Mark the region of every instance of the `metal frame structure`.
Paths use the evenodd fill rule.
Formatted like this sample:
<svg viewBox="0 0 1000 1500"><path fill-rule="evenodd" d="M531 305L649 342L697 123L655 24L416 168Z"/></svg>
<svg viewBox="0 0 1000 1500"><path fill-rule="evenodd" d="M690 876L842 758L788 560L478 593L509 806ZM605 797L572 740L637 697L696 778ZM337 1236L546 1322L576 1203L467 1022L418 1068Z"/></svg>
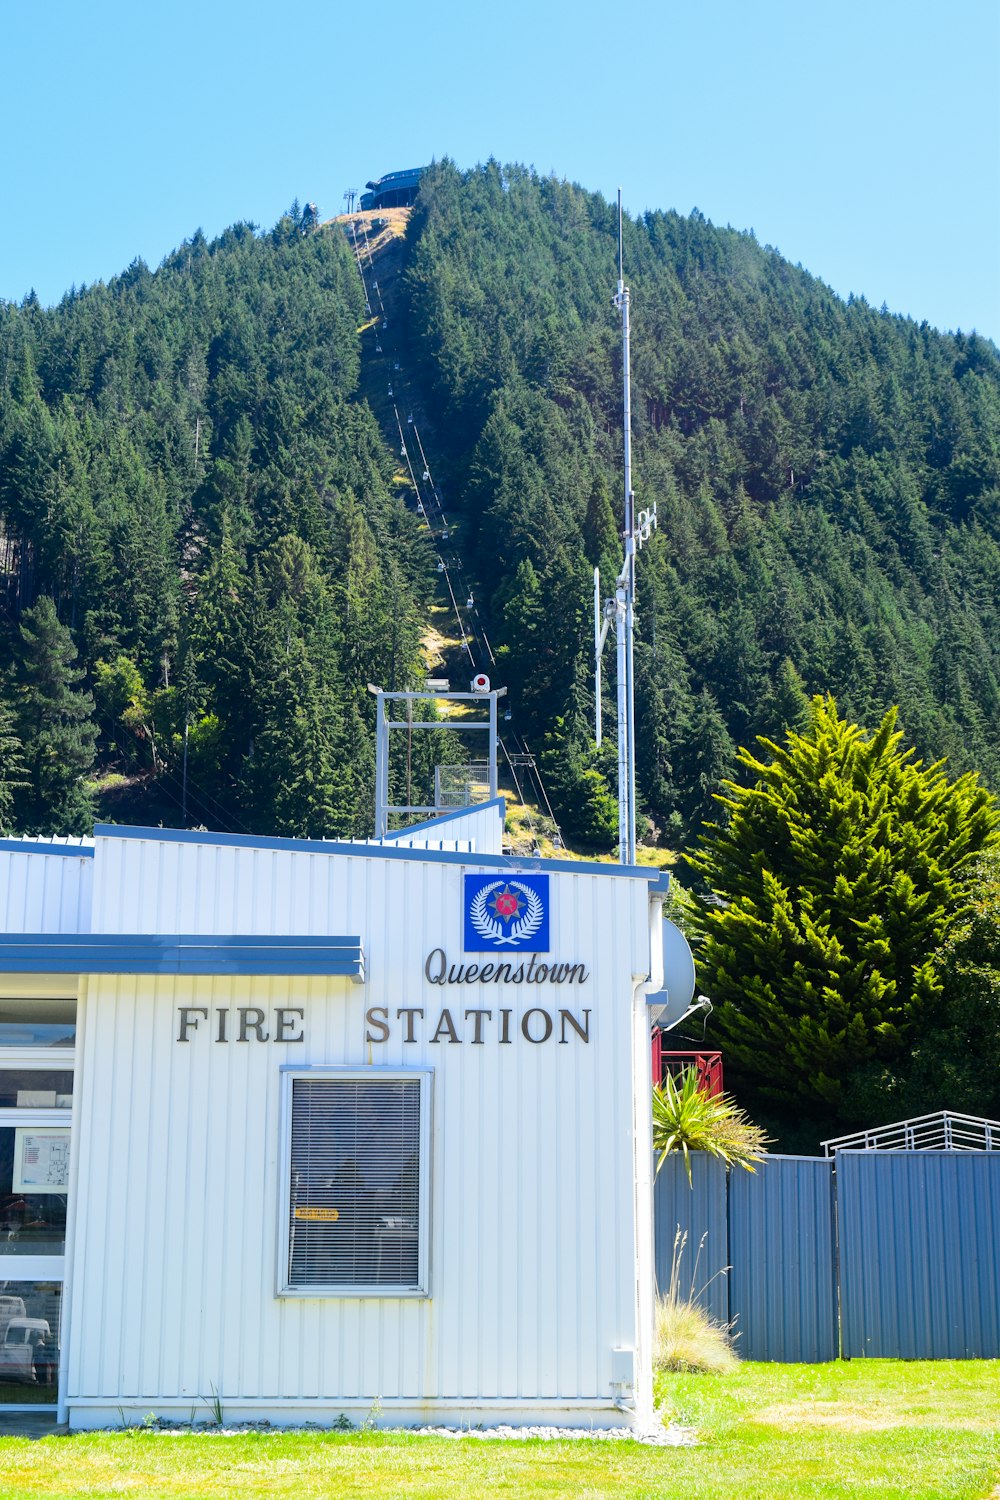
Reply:
<svg viewBox="0 0 1000 1500"><path fill-rule="evenodd" d="M594 569L595 703L595 736L598 747L602 739L602 688L601 655L612 620L615 624L617 649L617 727L619 815L619 861L623 864L635 864L636 854L635 704L634 699L634 611L637 550L648 540L657 523L655 502L636 516L631 469L630 292L623 279L622 202L618 189L619 277L612 301L622 318L623 370L624 563L615 584L615 597L602 603L598 568Z"/></svg>
<svg viewBox="0 0 1000 1500"><path fill-rule="evenodd" d="M488 733L489 799L495 799L498 794L497 767L498 735L498 700L506 694L506 688L491 689L487 692L386 691L369 685L369 690L376 696L375 838L383 838L389 833L389 815L424 815L439 812L439 808L427 805L402 805L389 803L389 735L392 730L431 730L480 731ZM409 716L403 719L389 719L387 704L400 701L409 704L415 701L436 701L486 703L489 708L488 720L416 720Z"/></svg>
<svg viewBox="0 0 1000 1500"><path fill-rule="evenodd" d="M489 780L489 766L487 761L437 765L434 769L434 797L435 807L438 811L482 805L490 797ZM482 792L482 798L475 797L474 792Z"/></svg>
<svg viewBox="0 0 1000 1500"><path fill-rule="evenodd" d="M654 1030L652 1040L652 1070L654 1083L662 1085L668 1075L675 1078L688 1068L695 1067L699 1086L702 1091L716 1097L723 1092L723 1064L721 1051L695 1048L687 1050L671 1050L665 1043L665 1032Z"/></svg>
<svg viewBox="0 0 1000 1500"><path fill-rule="evenodd" d="M920 1151L937 1150L976 1151L1000 1151L1000 1121L945 1110L897 1122L881 1127L827 1140L822 1143L826 1157L834 1157L839 1150L883 1151L890 1150Z"/></svg>

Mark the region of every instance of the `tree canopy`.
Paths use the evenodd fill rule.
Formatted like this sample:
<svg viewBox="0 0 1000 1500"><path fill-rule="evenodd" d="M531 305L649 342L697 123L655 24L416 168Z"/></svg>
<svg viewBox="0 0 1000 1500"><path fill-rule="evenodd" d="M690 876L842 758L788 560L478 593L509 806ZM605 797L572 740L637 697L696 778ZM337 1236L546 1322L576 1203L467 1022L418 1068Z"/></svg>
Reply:
<svg viewBox="0 0 1000 1500"><path fill-rule="evenodd" d="M716 1006L712 1031L723 1040L729 1075L752 1112L758 1100L774 1116L808 1108L826 1113L832 1125L850 1126L852 1080L867 1063L898 1064L930 1015L942 990L935 954L965 911L972 864L997 842L998 808L973 772L949 781L940 763L924 766L903 743L894 708L871 734L840 717L833 699L816 697L808 728L778 743L762 738L763 757L741 750L737 758L748 775L747 785L729 782L720 800L728 818L708 826L690 862L713 895L694 914L701 982Z"/></svg>
<svg viewBox="0 0 1000 1500"><path fill-rule="evenodd" d="M639 506L658 501L660 530L639 557L636 664L639 793L642 807L673 843L684 841L712 811L711 793L734 768L734 746L790 726L814 693L831 693L859 723L874 723L895 703L920 754L1000 783L1000 747L989 726L1000 718L1000 355L977 335L946 334L835 294L749 234L713 226L701 215L656 211L624 222L625 275L632 292L634 480ZM406 363L427 407L449 506L460 513L463 542L494 647L500 644L517 727L539 742L559 716L572 736L576 764L613 780L614 762L593 755L588 587L565 582L583 564L600 567L607 591L621 564L621 331L609 295L617 281L617 212L605 199L572 184L493 160L464 173L445 160L426 173L408 230L404 331L411 339Z"/></svg>
<svg viewBox="0 0 1000 1500"><path fill-rule="evenodd" d="M112 282L74 290L54 309L0 304L0 663L14 695L30 786L15 797L14 816L25 830L80 831L93 822L95 785L105 814L126 821L192 822L231 830L323 835L370 832L374 721L365 682L410 683L420 674L420 630L431 591L430 549L396 488L392 458L358 386L363 293L340 230L317 230L314 213L294 208L267 234L239 224L211 242L198 232L153 271L139 261Z"/></svg>
<svg viewBox="0 0 1000 1500"><path fill-rule="evenodd" d="M419 681L432 601L441 605L431 537L398 466L398 431L373 392L385 388L356 265L341 229L294 205L269 232L239 223L211 241L198 231L154 269L138 260L113 281L72 289L55 308L0 303L0 670L8 697L18 691L24 615L47 597L76 651L95 749L90 781L104 817L154 823L191 820L236 831L369 831L373 714L366 682L398 687ZM632 292L634 452L638 504L657 499L661 529L640 555L636 671L640 823L678 847L712 814L712 790L735 769L734 746L800 722L811 694L831 692L858 723L874 723L896 702L919 755L1000 783L1000 471L1000 356L992 344L847 302L750 235L711 225L696 211L625 219L625 268ZM609 586L621 560L620 334L608 294L616 282L617 215L606 199L563 181L492 161L465 173L444 161L425 172L400 255L391 331L501 682L510 687L511 727L552 775L556 813L580 845L611 845L615 745L593 745L590 597L595 564ZM57 802L44 791L34 817L53 821Z"/></svg>

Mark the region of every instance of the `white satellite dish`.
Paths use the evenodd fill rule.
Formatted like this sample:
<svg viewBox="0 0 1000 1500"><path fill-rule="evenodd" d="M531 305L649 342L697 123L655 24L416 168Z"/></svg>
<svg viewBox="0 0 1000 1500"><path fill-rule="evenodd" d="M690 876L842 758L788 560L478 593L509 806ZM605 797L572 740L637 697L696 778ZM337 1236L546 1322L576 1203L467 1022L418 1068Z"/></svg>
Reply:
<svg viewBox="0 0 1000 1500"><path fill-rule="evenodd" d="M691 1008L696 986L696 971L693 953L681 929L669 919L663 919L663 945L664 989L648 996L651 1022L663 1029L669 1029L680 1022Z"/></svg>

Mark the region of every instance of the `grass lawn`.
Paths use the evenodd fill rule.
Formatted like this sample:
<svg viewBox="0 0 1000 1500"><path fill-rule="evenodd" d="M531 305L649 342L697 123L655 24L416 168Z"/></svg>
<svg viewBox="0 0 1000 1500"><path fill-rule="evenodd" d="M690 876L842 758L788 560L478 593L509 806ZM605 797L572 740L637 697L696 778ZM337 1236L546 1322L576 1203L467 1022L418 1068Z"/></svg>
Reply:
<svg viewBox="0 0 1000 1500"><path fill-rule="evenodd" d="M338 1500L520 1496L541 1500L654 1500L784 1500L790 1497L821 1497L825 1500L985 1500L1000 1480L1000 1362L857 1362L819 1366L745 1365L728 1377L678 1375L663 1377L659 1393L677 1420L697 1426L703 1442L694 1449L655 1449L628 1442L488 1442L378 1434L258 1434L187 1437L144 1432L87 1434L41 1440L0 1438L0 1497L4 1500L106 1500L168 1496L173 1500L272 1500Z"/></svg>

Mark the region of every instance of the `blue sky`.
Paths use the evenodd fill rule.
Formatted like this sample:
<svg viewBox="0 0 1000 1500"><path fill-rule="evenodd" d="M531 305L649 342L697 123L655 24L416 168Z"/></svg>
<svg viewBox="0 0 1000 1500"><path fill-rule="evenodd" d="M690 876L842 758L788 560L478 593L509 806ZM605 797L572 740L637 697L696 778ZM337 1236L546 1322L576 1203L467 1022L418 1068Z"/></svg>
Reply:
<svg viewBox="0 0 1000 1500"><path fill-rule="evenodd" d="M0 118L5 160L0 179L0 297L19 300L32 285L50 303L70 285L110 277L139 254L152 265L198 226L211 235L238 218L269 226L294 197L316 200L325 216L340 210L344 190L382 172L448 155L465 167L489 156L526 162L612 196L620 182L628 209L699 207L713 222L748 228L846 296L851 291L942 328L976 328L1000 342L1000 3L996 0L905 0L712 0L557 4L516 0L494 7L444 0L366 6L338 1L178 0L166 7L96 0L7 0L0 11L5 62Z"/></svg>

